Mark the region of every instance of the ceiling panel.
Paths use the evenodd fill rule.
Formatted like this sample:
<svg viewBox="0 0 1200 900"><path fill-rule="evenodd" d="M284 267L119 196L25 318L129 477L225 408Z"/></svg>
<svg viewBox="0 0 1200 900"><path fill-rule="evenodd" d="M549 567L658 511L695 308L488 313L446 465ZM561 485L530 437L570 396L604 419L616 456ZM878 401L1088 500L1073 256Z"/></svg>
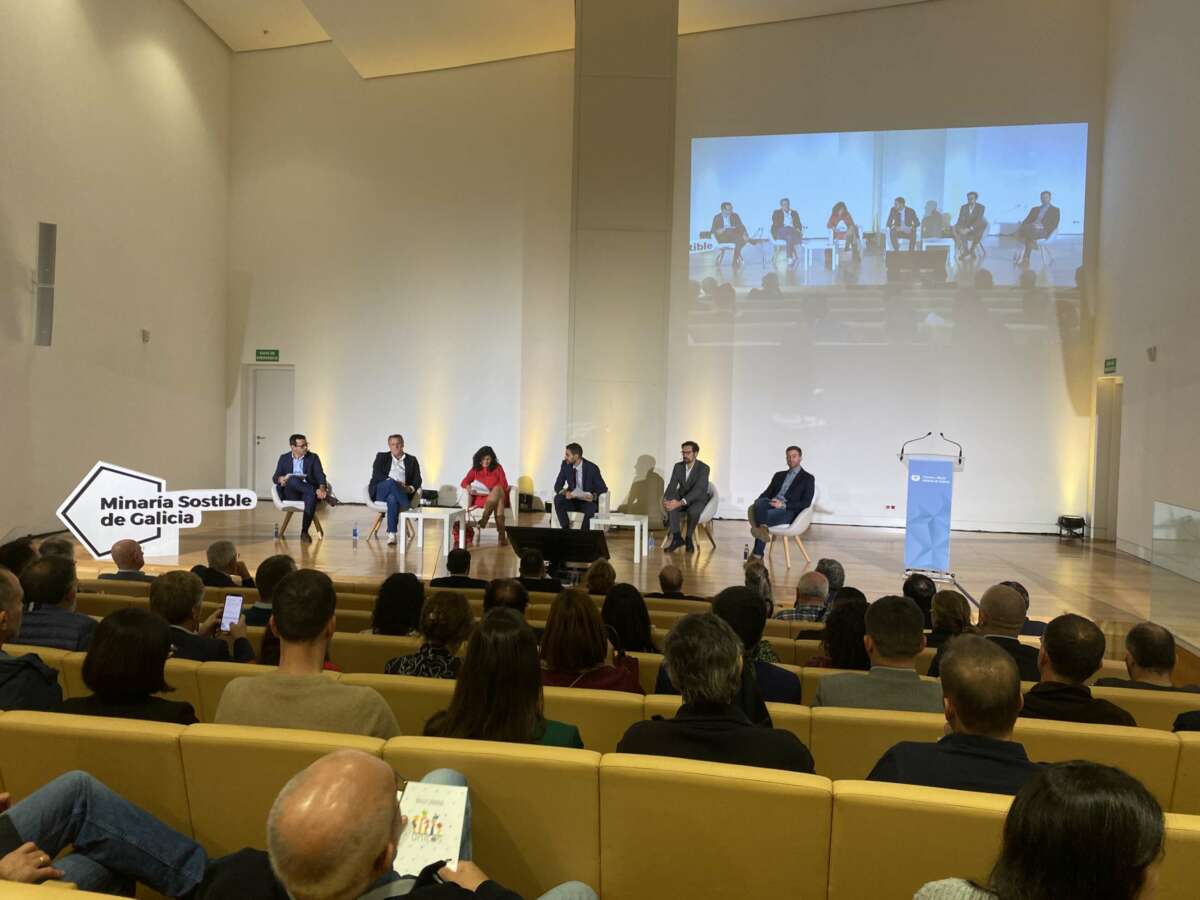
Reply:
<svg viewBox="0 0 1200 900"><path fill-rule="evenodd" d="M233 51L272 49L329 40L329 36L313 16L303 0L183 0Z"/></svg>
<svg viewBox="0 0 1200 900"><path fill-rule="evenodd" d="M679 33L684 34L794 19L814 17L923 2L928 0L734 0L679 0Z"/></svg>

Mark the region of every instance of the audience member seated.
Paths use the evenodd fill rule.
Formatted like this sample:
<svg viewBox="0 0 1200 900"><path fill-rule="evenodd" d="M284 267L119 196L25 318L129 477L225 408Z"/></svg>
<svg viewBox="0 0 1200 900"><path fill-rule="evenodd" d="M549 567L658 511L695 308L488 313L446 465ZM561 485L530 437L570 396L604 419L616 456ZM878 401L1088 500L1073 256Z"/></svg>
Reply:
<svg viewBox="0 0 1200 900"><path fill-rule="evenodd" d="M13 540L0 546L0 566L10 571L20 579L28 566L37 559L39 555L33 544L32 539L27 537Z"/></svg>
<svg viewBox="0 0 1200 900"><path fill-rule="evenodd" d="M831 558L820 558L813 569L826 577L829 586L828 593L828 601L830 605L837 597L839 592L845 584L845 575L844 568L840 562Z"/></svg>
<svg viewBox="0 0 1200 900"><path fill-rule="evenodd" d="M915 669L916 657L925 647L921 610L909 597L885 596L870 605L865 614L866 635L864 645L872 666L867 673L847 673L831 675L820 680L813 705L921 712L943 712L942 689L938 684L921 680Z"/></svg>
<svg viewBox="0 0 1200 900"><path fill-rule="evenodd" d="M619 653L610 665L610 648L604 624L594 602L584 591L575 588L562 591L552 602L541 641L542 679L544 686L574 687L643 693L639 682L637 660Z"/></svg>
<svg viewBox="0 0 1200 900"><path fill-rule="evenodd" d="M1094 684L1104 687L1120 687L1146 690L1199 692L1200 685L1174 686L1172 678L1176 662L1175 640L1171 632L1160 625L1148 621L1134 625L1125 638L1125 664L1129 679L1111 677L1098 679Z"/></svg>
<svg viewBox="0 0 1200 900"><path fill-rule="evenodd" d="M248 627L266 627L273 610L273 597L275 589L280 581L289 574L297 570L296 563L291 556L284 554L276 554L265 559L257 568L254 576L259 599L245 610L245 622Z"/></svg>
<svg viewBox="0 0 1200 900"><path fill-rule="evenodd" d="M906 741L896 744L884 754L868 776L869 780L1013 795L1037 772L1039 766L1030 762L1022 745L1011 738L1022 703L1019 675L1014 660L1001 649L981 636L963 635L954 639L943 661L941 678L948 735L933 743Z"/></svg>
<svg viewBox="0 0 1200 900"><path fill-rule="evenodd" d="M232 541L223 540L212 543L206 551L208 564L192 566L191 571L200 577L205 586L222 588L239 587L254 588L255 583L245 564L239 557L236 547Z"/></svg>
<svg viewBox="0 0 1200 900"><path fill-rule="evenodd" d="M459 592L439 591L426 600L421 612L420 627L423 642L417 653L393 658L385 665L385 673L389 674L451 679L457 677L462 661L456 655L460 647L468 638L473 627L473 617L467 598Z"/></svg>
<svg viewBox="0 0 1200 900"><path fill-rule="evenodd" d="M577 727L544 718L542 676L535 634L514 609L498 608L487 612L471 636L449 708L432 716L425 726L424 735L581 748L583 744Z"/></svg>
<svg viewBox="0 0 1200 900"><path fill-rule="evenodd" d="M483 604L484 613L498 607L506 607L514 610L524 619L529 600L529 593L522 581L517 579L493 579L485 589ZM561 591L561 586L556 592Z"/></svg>
<svg viewBox="0 0 1200 900"><path fill-rule="evenodd" d="M161 616L138 606L113 611L99 623L83 664L82 675L85 684L92 692L90 696L67 699L61 706L64 713L146 720L188 725L198 721L191 703L166 699L153 695L171 691L165 679L165 664L172 650L170 628Z"/></svg>
<svg viewBox="0 0 1200 900"><path fill-rule="evenodd" d="M475 896L497 900L519 900L518 896L492 880L471 861L473 847L469 797L455 871L436 863L419 873L401 874L393 871L398 841L408 821L399 813L397 774L380 758L355 750L340 750L322 757L290 780L275 799L266 824L267 851L247 848L213 863L194 900L223 900L232 896L249 900L379 900L403 896L423 900L463 900ZM595 892L579 882L570 882L551 889L541 900L597 900ZM466 786L465 776L448 768L426 774L424 782Z"/></svg>
<svg viewBox="0 0 1200 900"><path fill-rule="evenodd" d="M446 561L448 576L431 579L430 588L477 589L485 589L488 583L481 579L469 577L471 562L471 553L466 549L456 547L449 552ZM502 520L498 520L499 526L503 525Z"/></svg>
<svg viewBox="0 0 1200 900"><path fill-rule="evenodd" d="M912 574L905 580L902 591L903 595L913 600L920 610L923 616L925 629L932 629L932 601L936 591L935 583L928 577L920 574Z"/></svg>
<svg viewBox="0 0 1200 900"><path fill-rule="evenodd" d="M52 711L57 709L63 698L57 671L46 665L37 654L30 653L15 657L3 651L3 645L13 639L21 630L23 591L15 573L0 567L0 710L27 710Z"/></svg>
<svg viewBox="0 0 1200 900"><path fill-rule="evenodd" d="M231 626L227 637L217 636L223 610L219 608L201 622L204 585L196 573L177 570L160 575L150 587L149 609L162 617L170 626L170 638L176 658L200 661L216 661L253 662L255 657L253 647L247 638L244 614ZM232 652L227 639L232 645Z"/></svg>
<svg viewBox="0 0 1200 900"><path fill-rule="evenodd" d="M1136 726L1135 717L1109 701L1093 697L1086 683L1100 668L1104 656L1105 640L1102 631L1090 620L1074 614L1063 614L1048 623L1039 657L1040 682L1026 692L1022 717L1097 724Z"/></svg>
<svg viewBox="0 0 1200 900"><path fill-rule="evenodd" d="M606 596L609 590L616 582L616 573L614 568L607 559L597 559L591 563L586 572L584 579L587 593L596 596Z"/></svg>
<svg viewBox="0 0 1200 900"><path fill-rule="evenodd" d="M113 544L110 555L118 570L112 573L102 573L98 575L99 579L126 581L153 582L156 577L142 571L145 563L143 551L140 543L131 539L124 539ZM74 558L73 551L68 558Z"/></svg>
<svg viewBox="0 0 1200 900"><path fill-rule="evenodd" d="M638 652L655 653L659 652L653 641L651 622L644 599L636 587L628 583L618 583L609 590L601 609L601 617L614 648L620 652Z"/></svg>
<svg viewBox="0 0 1200 900"><path fill-rule="evenodd" d="M985 591L979 603L977 632L998 645L1015 658L1022 681L1037 681L1040 677L1038 665L1039 648L1022 644L1018 638L1025 615L1026 605L1020 594L1010 586L994 585ZM939 676L942 647L936 654L928 671L929 676Z"/></svg>
<svg viewBox="0 0 1200 900"><path fill-rule="evenodd" d="M756 727L734 701L741 687L742 643L729 624L713 613L685 615L670 630L664 644L664 665L672 684L683 697L683 704L672 719L657 718L632 724L618 745L616 752L657 755L813 773L813 759L807 747L792 732L771 728Z"/></svg>
<svg viewBox="0 0 1200 900"><path fill-rule="evenodd" d="M688 595L683 592L684 577L681 569L673 563L667 563L662 568L658 576L660 591L646 594L646 598L674 599L689 600L698 598Z"/></svg>
<svg viewBox="0 0 1200 900"><path fill-rule="evenodd" d="M1174 721L1172 730L1175 732L1200 731L1200 711L1190 711L1179 714Z"/></svg>
<svg viewBox="0 0 1200 900"><path fill-rule="evenodd" d="M824 631L820 633L823 655L811 657L804 663L805 667L842 669L866 671L870 669L871 663L866 651L864 640L866 633L865 618L868 604L862 592L852 587L843 587L831 605L824 622Z"/></svg>
<svg viewBox="0 0 1200 900"><path fill-rule="evenodd" d="M1001 850L985 887L957 878L928 883L914 895L914 900L1056 900L1070 898L1106 898L1110 900L1152 900L1157 890L1158 866L1164 850L1165 820L1158 802L1138 780L1116 768L1078 761L1043 767L1015 796L1004 823Z"/></svg>
<svg viewBox="0 0 1200 900"><path fill-rule="evenodd" d="M757 596L763 605L767 618L772 617L774 609L773 587L770 572L760 557L750 557L743 566L744 586Z"/></svg>
<svg viewBox="0 0 1200 900"><path fill-rule="evenodd" d="M1013 589L1023 598L1026 618L1019 634L1039 637L1044 634L1047 622L1041 621L1036 621L1028 619L1028 612L1030 605L1030 594L1023 584L1014 580L1008 580L999 583Z"/></svg>
<svg viewBox="0 0 1200 900"><path fill-rule="evenodd" d="M795 620L813 622L820 622L825 618L829 596L829 583L826 577L817 571L803 573L797 582L794 608L781 610L774 617L779 620Z"/></svg>
<svg viewBox="0 0 1200 900"><path fill-rule="evenodd" d="M37 551L39 557L56 556L69 559L75 559L75 546L68 538L45 538L38 544Z"/></svg>
<svg viewBox="0 0 1200 900"><path fill-rule="evenodd" d="M540 551L536 549L525 550L521 555L519 563L519 581L529 591L558 594L564 586L557 580L546 576L545 561Z"/></svg>
<svg viewBox="0 0 1200 900"><path fill-rule="evenodd" d="M393 573L382 583L377 595L372 615L372 626L362 633L396 636L412 636L418 633L421 610L425 601L424 586L413 573Z"/></svg>
<svg viewBox="0 0 1200 900"><path fill-rule="evenodd" d="M932 632L926 636L926 646L939 648L951 638L964 633L975 633L971 621L971 613L968 601L964 595L955 590L941 590L934 594L931 608Z"/></svg>
<svg viewBox="0 0 1200 900"><path fill-rule="evenodd" d="M25 608L16 642L71 651L83 651L89 647L97 624L91 617L75 612L76 594L78 584L75 561L56 557L44 557L36 560L27 566L21 577Z"/></svg>
<svg viewBox="0 0 1200 900"><path fill-rule="evenodd" d="M336 594L330 577L316 570L301 569L285 577L276 588L270 626L281 638L279 670L273 674L234 678L224 689L215 716L215 723L305 729L365 735L387 739L401 734L395 717L379 693L368 687L341 684L322 675L328 644L335 630Z"/></svg>

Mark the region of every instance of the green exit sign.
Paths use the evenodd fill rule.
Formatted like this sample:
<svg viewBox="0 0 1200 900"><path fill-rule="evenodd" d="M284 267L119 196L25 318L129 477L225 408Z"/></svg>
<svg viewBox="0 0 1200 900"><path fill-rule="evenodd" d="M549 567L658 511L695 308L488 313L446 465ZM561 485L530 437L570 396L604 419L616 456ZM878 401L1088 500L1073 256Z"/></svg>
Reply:
<svg viewBox="0 0 1200 900"><path fill-rule="evenodd" d="M256 362L270 362L277 363L280 359L280 351L277 349L256 349Z"/></svg>
<svg viewBox="0 0 1200 900"><path fill-rule="evenodd" d="M1106 358L1104 361L1104 374L1108 375L1111 374L1115 374L1117 370L1117 358Z"/></svg>

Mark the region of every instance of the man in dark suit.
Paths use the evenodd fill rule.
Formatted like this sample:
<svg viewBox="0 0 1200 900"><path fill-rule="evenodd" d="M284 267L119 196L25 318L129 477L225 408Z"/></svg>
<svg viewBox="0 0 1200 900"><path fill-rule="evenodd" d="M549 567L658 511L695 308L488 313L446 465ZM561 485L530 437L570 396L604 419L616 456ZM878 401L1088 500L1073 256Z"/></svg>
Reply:
<svg viewBox="0 0 1200 900"><path fill-rule="evenodd" d="M801 468L802 450L794 445L788 447L786 453L787 469L775 473L768 487L748 510L751 532L755 539L752 556L762 559L766 542L770 539L769 528L777 525L790 524L801 512L812 504L815 488L815 478Z"/></svg>
<svg viewBox="0 0 1200 900"><path fill-rule="evenodd" d="M986 231L985 206L977 202L978 194L972 191L967 193L967 202L960 206L958 218L953 227L953 231L957 247L957 256L961 258L973 254Z"/></svg>
<svg viewBox="0 0 1200 900"><path fill-rule="evenodd" d="M1025 694L1022 717L1095 724L1136 726L1136 721L1130 713L1109 701L1093 697L1086 683L1101 668L1105 647L1105 638L1099 627L1084 617L1073 614L1063 614L1048 623L1039 656L1040 681Z"/></svg>
<svg viewBox="0 0 1200 900"><path fill-rule="evenodd" d="M206 620L200 622L201 608L204 586L199 577L192 572L170 571L158 577L150 590L150 609L164 618L169 623L173 655L177 658L201 661L254 662L254 650L247 637L244 613L230 628L228 636L233 645L232 655L226 640L216 636L222 610L218 609Z"/></svg>
<svg viewBox="0 0 1200 900"><path fill-rule="evenodd" d="M454 548L448 554L446 564L448 575L430 580L430 588L463 589L485 589L489 583L481 579L472 578L468 575L471 563L471 556L469 551L463 548Z"/></svg>
<svg viewBox="0 0 1200 900"><path fill-rule="evenodd" d="M693 537L701 514L708 501L709 465L698 460L699 445L694 441L685 441L681 447L682 460L675 464L664 494L663 507L667 513L668 527L671 537L670 542L663 547L664 552L672 552L685 545L688 553L695 552ZM681 521L686 515L687 521L686 539L681 541Z"/></svg>
<svg viewBox="0 0 1200 900"><path fill-rule="evenodd" d="M102 573L97 576L101 579L127 581L153 582L156 577L141 571L145 563L141 545L136 541L129 539L125 539L115 542L110 551L110 555L113 561L118 567L118 571L114 573Z"/></svg>
<svg viewBox="0 0 1200 900"><path fill-rule="evenodd" d="M1019 675L1012 657L983 637L964 634L954 639L943 664L941 683L944 694L944 714L951 733L933 743L906 741L896 744L883 755L868 776L868 780L1014 795L1038 770L1038 765L1030 761L1022 745L1012 739L1014 726L1022 705Z"/></svg>
<svg viewBox="0 0 1200 900"><path fill-rule="evenodd" d="M306 437L302 434L292 434L289 440L291 450L279 458L273 479L275 487L281 499L293 501L300 500L304 504L301 535L302 542L311 541L310 528L317 502L326 498L328 491L326 477L318 455L309 451Z"/></svg>
<svg viewBox="0 0 1200 900"><path fill-rule="evenodd" d="M205 587L231 588L236 587L255 588L255 582L244 562L240 560L236 546L232 541L222 540L211 543L206 551L207 565L195 565L190 571L199 576Z"/></svg>
<svg viewBox="0 0 1200 900"><path fill-rule="evenodd" d="M908 251L915 250L917 228L919 223L918 216L914 210L906 206L905 198L897 197L889 213L886 224L890 239L892 250L899 250L899 239L907 239L909 243Z"/></svg>
<svg viewBox="0 0 1200 900"><path fill-rule="evenodd" d="M1028 262L1036 241L1047 238L1058 229L1060 221L1060 209L1051 203L1051 192L1043 191L1040 195L1040 205L1032 207L1016 232L1017 238L1024 243L1024 250L1019 262Z"/></svg>
<svg viewBox="0 0 1200 900"><path fill-rule="evenodd" d="M517 581L529 591L558 594L563 588L561 582L547 576L545 560L540 550L536 549L529 549L522 553L519 560L519 571Z"/></svg>
<svg viewBox="0 0 1200 900"><path fill-rule="evenodd" d="M387 503L387 545L396 544L399 513L410 508L422 484L420 465L416 457L405 453L403 435L393 433L387 440L389 451L377 453L373 465L369 490L373 501Z"/></svg>
<svg viewBox="0 0 1200 900"><path fill-rule="evenodd" d="M742 249L749 239L747 231L738 214L733 211L732 203L726 201L721 204L720 211L712 220L711 231L713 240L719 243L731 243L735 245L734 266L742 265Z"/></svg>
<svg viewBox="0 0 1200 900"><path fill-rule="evenodd" d="M1017 639L1025 619L1026 605L1021 595L1011 587L999 583L987 589L980 600L977 631L1010 655L1016 662L1021 680L1037 682L1040 677L1038 663L1039 649L1022 643ZM941 660L949 645L944 643L932 661L928 673L932 677L939 677Z"/></svg>
<svg viewBox="0 0 1200 900"><path fill-rule="evenodd" d="M771 768L803 773L813 773L813 758L807 747L792 733L781 729L756 727L734 701L741 687L742 643L732 628L714 613L686 615L674 625L664 643L664 667L672 684L684 699L674 718L644 721L633 724L618 744L617 752L654 755Z"/></svg>
<svg viewBox="0 0 1200 900"><path fill-rule="evenodd" d="M568 511L583 512L582 530L587 531L592 517L598 510L598 496L608 491L598 465L584 458L581 445L573 442L566 446L562 465L554 483L554 510L560 525L565 529L570 529Z"/></svg>
<svg viewBox="0 0 1200 900"><path fill-rule="evenodd" d="M1102 687L1119 687L1144 690L1200 692L1200 685L1175 685L1173 677L1176 661L1175 639L1170 631L1162 626L1151 622L1142 622L1134 626L1125 637L1125 663L1129 679L1110 677L1098 679L1094 685Z"/></svg>
<svg viewBox="0 0 1200 900"><path fill-rule="evenodd" d="M771 233L773 240L786 240L788 258L791 262L796 259L796 246L802 242L802 225L798 213L790 207L790 202L788 198L780 198L780 208L772 212L772 220Z"/></svg>

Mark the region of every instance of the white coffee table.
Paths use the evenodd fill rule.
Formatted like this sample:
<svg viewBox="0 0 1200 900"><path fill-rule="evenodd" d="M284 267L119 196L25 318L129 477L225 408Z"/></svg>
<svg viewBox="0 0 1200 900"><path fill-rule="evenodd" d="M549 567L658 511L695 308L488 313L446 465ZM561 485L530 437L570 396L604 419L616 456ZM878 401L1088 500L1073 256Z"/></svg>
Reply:
<svg viewBox="0 0 1200 900"><path fill-rule="evenodd" d="M647 515L641 515L609 512L605 514L596 513L590 520L589 528L594 529L606 527L630 527L634 529L634 543L633 560L635 564L640 562L643 554L648 555L649 528Z"/></svg>
<svg viewBox="0 0 1200 900"><path fill-rule="evenodd" d="M417 509L406 510L400 513L401 549L402 554L406 550L407 540L407 530L404 526L411 521L416 529L418 549L424 546L424 523L431 519L440 519L442 523L444 555L448 555L451 548L451 533L452 523L459 523L459 548L466 548L466 514L464 509L456 507L421 507Z"/></svg>

